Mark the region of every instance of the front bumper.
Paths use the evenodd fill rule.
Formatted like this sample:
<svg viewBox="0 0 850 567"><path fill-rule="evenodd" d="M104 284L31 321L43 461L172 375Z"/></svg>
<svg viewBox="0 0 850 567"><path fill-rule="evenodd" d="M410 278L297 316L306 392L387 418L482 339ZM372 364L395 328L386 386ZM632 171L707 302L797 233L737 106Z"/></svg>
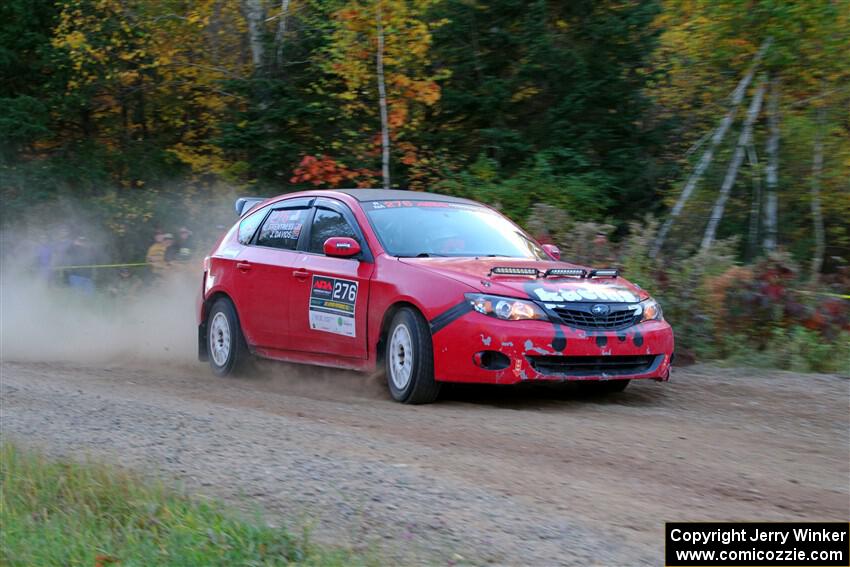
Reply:
<svg viewBox="0 0 850 567"><path fill-rule="evenodd" d="M435 377L438 381L473 383L512 384L527 381L572 381L626 379L668 380L674 345L673 331L665 321L647 321L619 331L588 331L546 321L505 321L474 312L468 313L433 331Z"/></svg>

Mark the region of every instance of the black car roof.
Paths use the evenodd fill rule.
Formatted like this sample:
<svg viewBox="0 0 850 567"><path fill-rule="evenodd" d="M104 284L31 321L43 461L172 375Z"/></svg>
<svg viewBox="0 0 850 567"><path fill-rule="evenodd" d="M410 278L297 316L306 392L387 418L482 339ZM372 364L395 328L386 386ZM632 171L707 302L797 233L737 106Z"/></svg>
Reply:
<svg viewBox="0 0 850 567"><path fill-rule="evenodd" d="M361 202L378 201L411 200L417 200L451 202L473 204L480 204L472 200L439 194L425 192L405 190L367 189L358 189L334 189L334 191L348 195Z"/></svg>

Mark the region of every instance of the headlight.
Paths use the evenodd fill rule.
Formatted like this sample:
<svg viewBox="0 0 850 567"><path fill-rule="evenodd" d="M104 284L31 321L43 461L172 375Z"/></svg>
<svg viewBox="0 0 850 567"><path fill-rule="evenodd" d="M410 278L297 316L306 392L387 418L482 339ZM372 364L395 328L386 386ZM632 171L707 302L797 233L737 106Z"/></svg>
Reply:
<svg viewBox="0 0 850 567"><path fill-rule="evenodd" d="M546 320L547 316L541 308L531 301L521 300L512 298L480 294L470 293L465 295L466 299L470 302L474 310L483 314L505 320Z"/></svg>
<svg viewBox="0 0 850 567"><path fill-rule="evenodd" d="M642 322L652 320L663 320L663 315L662 310L658 302L651 298L641 302L641 303L636 306L636 314L640 316L639 322Z"/></svg>

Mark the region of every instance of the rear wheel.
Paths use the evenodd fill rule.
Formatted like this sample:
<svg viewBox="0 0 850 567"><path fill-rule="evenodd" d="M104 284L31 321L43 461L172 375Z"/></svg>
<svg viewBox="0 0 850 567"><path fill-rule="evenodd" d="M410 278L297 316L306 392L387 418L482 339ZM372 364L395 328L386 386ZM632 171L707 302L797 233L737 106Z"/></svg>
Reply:
<svg viewBox="0 0 850 567"><path fill-rule="evenodd" d="M430 331L422 315L410 308L401 308L394 317L389 328L385 361L387 380L391 395L395 400L403 403L416 404L430 403L437 399L440 389L440 384L434 380L433 350Z"/></svg>
<svg viewBox="0 0 850 567"><path fill-rule="evenodd" d="M213 372L219 376L235 375L245 370L250 357L246 342L242 334L237 315L234 307L231 301L225 298L220 298L213 305L207 319L207 342L210 366Z"/></svg>

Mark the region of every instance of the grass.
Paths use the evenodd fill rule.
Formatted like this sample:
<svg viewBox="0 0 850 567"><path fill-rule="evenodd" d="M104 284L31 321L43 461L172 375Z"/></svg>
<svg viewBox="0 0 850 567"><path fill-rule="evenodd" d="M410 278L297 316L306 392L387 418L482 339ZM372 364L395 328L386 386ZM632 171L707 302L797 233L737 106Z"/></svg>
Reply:
<svg viewBox="0 0 850 567"><path fill-rule="evenodd" d="M28 566L145 567L158 565L179 566L267 566L290 565L333 566L366 564L366 560L345 550L312 545L306 536L296 537L284 530L244 520L220 504L188 497L162 485L144 481L131 473L102 464L50 460L38 453L6 442L0 445L0 566Z"/></svg>

